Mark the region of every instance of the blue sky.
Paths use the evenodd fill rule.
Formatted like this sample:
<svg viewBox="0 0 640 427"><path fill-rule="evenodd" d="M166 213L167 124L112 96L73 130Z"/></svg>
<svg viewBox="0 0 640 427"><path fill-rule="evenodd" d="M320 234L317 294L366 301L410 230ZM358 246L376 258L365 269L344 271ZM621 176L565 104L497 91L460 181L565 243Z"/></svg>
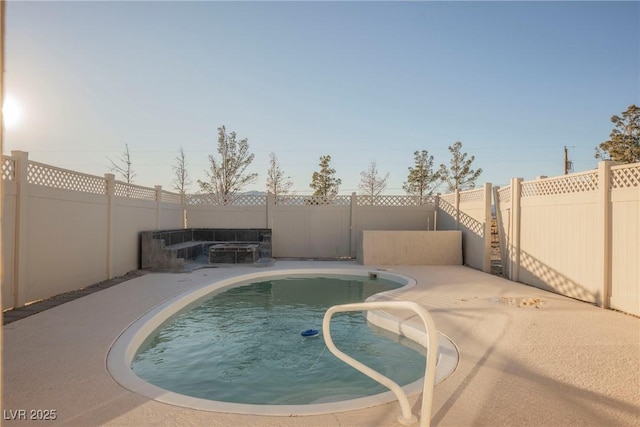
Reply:
<svg viewBox="0 0 640 427"><path fill-rule="evenodd" d="M563 146L567 146L576 171L595 168L594 147L608 138L611 128L610 117L640 102L640 2L178 2L8 2L6 21L6 89L23 110L19 124L6 130L4 151L25 150L33 160L97 175L109 172L107 156L116 159L129 144L138 185L172 187L172 168L180 146L185 149L194 192L208 165L207 155L216 151L217 129L221 124L247 138L255 158L250 169L260 176L248 190L264 190L269 153L274 151L298 194L309 194L311 177L321 155L328 153L342 183L340 194L357 191L361 173L373 159L382 173L390 172L387 194L401 194L414 151L427 149L437 164L449 162L448 146L458 140L484 171L479 181L505 186L511 178L562 175Z"/></svg>

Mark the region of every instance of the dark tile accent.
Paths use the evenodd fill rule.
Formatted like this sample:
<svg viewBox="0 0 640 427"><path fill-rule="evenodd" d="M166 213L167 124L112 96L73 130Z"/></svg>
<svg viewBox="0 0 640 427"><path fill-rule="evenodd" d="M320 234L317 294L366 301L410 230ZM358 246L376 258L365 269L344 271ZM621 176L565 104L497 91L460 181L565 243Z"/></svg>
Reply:
<svg viewBox="0 0 640 427"><path fill-rule="evenodd" d="M198 244L198 245L193 247L193 251L190 259L195 259L201 255L202 255L203 251L203 244Z"/></svg>
<svg viewBox="0 0 640 427"><path fill-rule="evenodd" d="M246 251L242 252L242 251L236 253L236 263L253 263L257 260L256 253L255 249L251 251Z"/></svg>
<svg viewBox="0 0 640 427"><path fill-rule="evenodd" d="M209 258L209 263L235 263L235 252L231 252L211 251Z"/></svg>
<svg viewBox="0 0 640 427"><path fill-rule="evenodd" d="M185 232L181 230L182 231L173 231L169 233L170 237L170 243L168 244L172 245L182 243L186 241L185 238Z"/></svg>
<svg viewBox="0 0 640 427"><path fill-rule="evenodd" d="M231 242L236 241L236 230L230 229L215 229L214 238L212 240L220 242Z"/></svg>
<svg viewBox="0 0 640 427"><path fill-rule="evenodd" d="M259 237L259 230L236 230L236 241L243 242L257 242Z"/></svg>
<svg viewBox="0 0 640 427"><path fill-rule="evenodd" d="M192 240L197 241L211 241L215 240L214 237L214 229L193 229L192 234Z"/></svg>

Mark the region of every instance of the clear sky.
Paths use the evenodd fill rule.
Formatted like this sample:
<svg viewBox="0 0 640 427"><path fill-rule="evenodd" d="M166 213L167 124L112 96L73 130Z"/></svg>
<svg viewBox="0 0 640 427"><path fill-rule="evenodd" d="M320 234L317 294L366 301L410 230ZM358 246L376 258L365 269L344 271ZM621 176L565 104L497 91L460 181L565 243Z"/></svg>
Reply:
<svg viewBox="0 0 640 427"><path fill-rule="evenodd" d="M640 102L640 2L37 2L8 2L6 14L6 91L21 108L20 122L6 130L4 152L27 150L32 160L97 175L109 172L107 156L115 160L129 144L138 185L171 187L178 148L184 147L194 193L208 166L207 154L215 153L219 125L247 138L255 158L250 170L260 175L248 190L264 190L269 153L274 151L298 194L310 194L311 176L321 155L328 153L342 183L340 194L357 191L361 173L375 159L381 172L390 174L386 194L401 194L414 151L427 149L437 164L449 162L448 146L458 140L484 171L479 181L505 186L512 177L530 178L563 174L563 146L567 146L576 172L596 167L594 147L608 138L612 125L609 118Z"/></svg>

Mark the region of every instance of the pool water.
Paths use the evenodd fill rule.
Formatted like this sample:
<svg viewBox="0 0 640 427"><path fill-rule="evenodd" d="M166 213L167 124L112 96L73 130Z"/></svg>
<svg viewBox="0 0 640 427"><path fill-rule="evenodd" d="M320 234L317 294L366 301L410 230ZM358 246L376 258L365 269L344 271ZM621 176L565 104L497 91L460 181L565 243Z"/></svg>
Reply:
<svg viewBox="0 0 640 427"><path fill-rule="evenodd" d="M371 295L401 286L396 282L357 276L330 276L326 277L297 277L265 280L233 288L213 296L201 304L171 318L146 340L134 358L131 368L140 378L165 389L189 396L225 402L272 405L292 405L330 402L368 396L387 391L384 387L339 360L327 350L322 336L308 338L301 336L301 332L311 328L321 330L324 313L332 305L363 301ZM399 343L396 335L379 333L368 325L362 312L334 314L331 332L335 343L340 349L402 385L409 384L424 377L425 355Z"/></svg>

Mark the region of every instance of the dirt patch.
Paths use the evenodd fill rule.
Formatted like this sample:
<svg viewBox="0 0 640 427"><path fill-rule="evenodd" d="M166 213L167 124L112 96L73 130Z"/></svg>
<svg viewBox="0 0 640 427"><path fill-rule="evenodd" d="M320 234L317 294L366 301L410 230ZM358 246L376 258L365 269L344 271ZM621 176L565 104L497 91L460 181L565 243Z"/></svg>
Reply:
<svg viewBox="0 0 640 427"><path fill-rule="evenodd" d="M10 323L49 309L65 303L116 285L146 274L149 272L142 270L133 270L122 276L100 282L81 289L57 295L50 298L34 302L19 308L6 310L2 314L3 325Z"/></svg>

